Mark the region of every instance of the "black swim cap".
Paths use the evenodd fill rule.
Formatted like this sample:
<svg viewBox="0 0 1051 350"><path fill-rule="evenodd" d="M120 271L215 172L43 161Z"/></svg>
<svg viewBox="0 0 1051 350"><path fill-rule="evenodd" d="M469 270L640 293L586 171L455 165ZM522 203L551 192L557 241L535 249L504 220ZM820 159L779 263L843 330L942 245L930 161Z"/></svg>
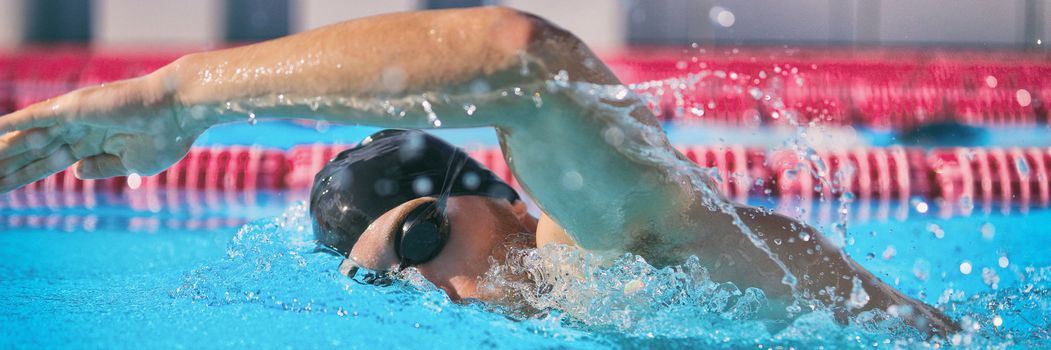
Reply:
<svg viewBox="0 0 1051 350"><path fill-rule="evenodd" d="M512 202L520 198L513 189L481 164L468 156L463 150L422 131L389 129L371 135L359 144L340 153L326 165L315 177L310 196L309 210L313 218L315 238L318 243L334 249L344 255L348 254L364 230L378 217L389 210L407 201L422 197L439 195L448 187L450 196L477 195L507 199Z"/></svg>

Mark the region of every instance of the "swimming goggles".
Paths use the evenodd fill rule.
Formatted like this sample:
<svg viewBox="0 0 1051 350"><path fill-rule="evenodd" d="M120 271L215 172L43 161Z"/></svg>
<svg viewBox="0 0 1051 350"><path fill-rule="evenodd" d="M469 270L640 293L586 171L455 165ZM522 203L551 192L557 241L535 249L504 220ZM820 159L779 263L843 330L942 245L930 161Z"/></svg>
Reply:
<svg viewBox="0 0 1051 350"><path fill-rule="evenodd" d="M444 212L445 205L442 199L421 204L408 213L394 232L394 250L399 263L398 271L430 261L440 253L448 239L450 231L449 221ZM366 273L358 281L357 274L360 268L351 258L344 258L338 269L340 273L364 284L383 286L387 286L393 283L393 275L397 272L385 271L373 271L366 269ZM324 246L319 246L317 251L331 254L342 257L342 255L330 247Z"/></svg>
<svg viewBox="0 0 1051 350"><path fill-rule="evenodd" d="M394 234L394 251L399 263L399 271L414 266L425 263L435 258L443 249L450 235L451 227L445 211L452 184L446 183L440 195L436 200L423 203L412 209L396 227ZM338 269L343 274L353 278L359 268L352 259L346 258ZM449 168L454 172L452 176L446 178L456 178L467 161L466 157L461 161ZM380 272L377 276L389 277L390 272ZM366 283L377 284L369 281L370 273L366 278Z"/></svg>
<svg viewBox="0 0 1051 350"><path fill-rule="evenodd" d="M447 241L450 234L450 224L445 212L445 197L441 199L421 204L408 213L394 234L394 251L400 263L400 269L425 263L431 260L439 254Z"/></svg>

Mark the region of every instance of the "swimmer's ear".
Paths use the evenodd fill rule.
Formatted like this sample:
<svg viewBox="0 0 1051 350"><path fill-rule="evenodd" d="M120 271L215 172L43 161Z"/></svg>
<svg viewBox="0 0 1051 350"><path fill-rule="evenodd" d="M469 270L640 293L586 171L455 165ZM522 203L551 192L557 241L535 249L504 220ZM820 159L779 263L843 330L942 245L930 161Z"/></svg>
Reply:
<svg viewBox="0 0 1051 350"><path fill-rule="evenodd" d="M337 270L343 275L353 278L356 274L358 269L358 265L350 258L345 258Z"/></svg>

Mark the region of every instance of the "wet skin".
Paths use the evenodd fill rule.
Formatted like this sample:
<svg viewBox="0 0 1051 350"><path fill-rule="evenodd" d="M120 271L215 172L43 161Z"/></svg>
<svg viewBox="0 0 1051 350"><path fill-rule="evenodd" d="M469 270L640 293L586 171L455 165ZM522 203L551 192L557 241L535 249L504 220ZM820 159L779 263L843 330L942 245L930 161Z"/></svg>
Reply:
<svg viewBox="0 0 1051 350"><path fill-rule="evenodd" d="M713 261L710 268L713 278L736 282L739 287L762 287L770 297L788 301L796 295L810 295L851 315L866 309L906 304L919 311L904 320L933 334L958 328L935 309L891 289L831 244L816 230L788 218L732 203L712 190L711 180L671 146L645 101L624 88L608 68L577 37L540 18L505 8L479 8L394 14L356 20L253 45L188 55L145 77L74 91L0 118L0 192L6 192L73 165L80 178L101 178L132 173L155 174L183 157L195 138L213 124L257 118L292 117L388 127L417 128L495 126L504 154L520 183L544 212L540 225L566 234L537 233L539 238L569 241L598 254L615 255L631 251L658 265L676 263L693 254ZM477 272L432 270L429 278L455 296L471 295L471 288L458 286ZM850 309L843 304L856 277L872 299L865 307ZM458 263L476 263L485 247L467 245L471 252ZM381 264L389 263L378 254L375 259L359 258ZM790 274L798 281L791 285L781 283ZM801 230L809 233L810 240L799 239Z"/></svg>

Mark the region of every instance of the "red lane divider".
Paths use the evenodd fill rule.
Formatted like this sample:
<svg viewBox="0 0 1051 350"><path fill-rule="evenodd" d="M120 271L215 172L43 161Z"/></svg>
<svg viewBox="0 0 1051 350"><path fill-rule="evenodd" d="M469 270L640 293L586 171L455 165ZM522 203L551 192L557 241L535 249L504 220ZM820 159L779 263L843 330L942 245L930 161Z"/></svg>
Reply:
<svg viewBox="0 0 1051 350"><path fill-rule="evenodd" d="M755 48L690 50L662 50L658 48L604 55L603 59L627 84L676 79L651 88L639 87L643 91L659 92L653 107L661 107L661 116L670 120L754 126L760 123L785 124L785 112L793 113L795 121L803 124L816 121L832 125L862 125L875 128L905 129L931 121L952 120L970 124L1020 125L1046 124L1049 118L1047 104L1051 102L1051 62L1046 53L1002 52L966 52L947 50L860 50L810 49L792 50ZM169 51L94 52L85 48L58 47L54 48L36 48L0 54L0 114L65 92L77 87L139 76L161 67L179 56L179 52Z"/></svg>
<svg viewBox="0 0 1051 350"><path fill-rule="evenodd" d="M739 146L690 146L678 148L687 159L713 170L716 184L722 192L737 200L766 196L809 200L815 198L835 199L849 192L861 200L906 201L915 196L955 203L967 210L976 204L991 205L1049 206L1051 200L1051 148L947 148L928 151L901 146L801 153L785 150L769 151ZM242 146L193 148L185 158L162 173L133 180L126 177L83 181L75 178L70 170L61 172L0 197L0 206L15 208L34 207L93 206L96 193L112 196L190 190L206 193L199 199L218 207L223 200L260 191L305 190L310 188L315 174L346 145L300 145L287 151ZM475 149L469 154L514 186L518 185L500 149ZM140 208L157 208L159 203L135 202L133 206ZM42 197L33 193L50 193L59 195Z"/></svg>

